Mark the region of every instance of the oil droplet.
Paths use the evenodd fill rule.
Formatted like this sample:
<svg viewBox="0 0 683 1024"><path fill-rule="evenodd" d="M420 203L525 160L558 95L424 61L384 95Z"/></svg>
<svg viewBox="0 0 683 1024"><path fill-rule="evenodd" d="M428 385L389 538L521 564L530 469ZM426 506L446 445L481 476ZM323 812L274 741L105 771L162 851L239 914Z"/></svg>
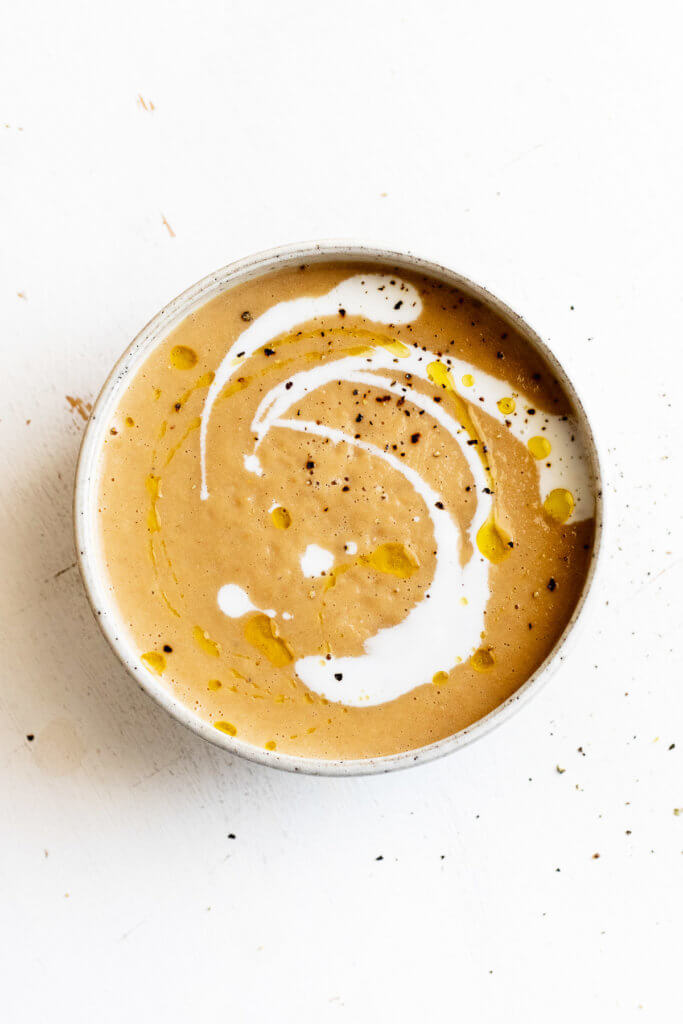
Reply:
<svg viewBox="0 0 683 1024"><path fill-rule="evenodd" d="M483 672L488 671L494 667L495 660L491 652L488 648L480 648L472 655L471 660L472 667L479 672Z"/></svg>
<svg viewBox="0 0 683 1024"><path fill-rule="evenodd" d="M225 721L218 721L214 723L214 727L218 730L222 732L231 736L236 736L237 732L236 727L232 723Z"/></svg>
<svg viewBox="0 0 683 1024"><path fill-rule="evenodd" d="M453 383L449 372L445 365L437 360L428 365L427 370L429 378L433 383L448 390L454 390Z"/></svg>
<svg viewBox="0 0 683 1024"><path fill-rule="evenodd" d="M492 514L481 526L476 537L477 546L482 555L494 564L500 563L510 553L509 541L510 539L496 523Z"/></svg>
<svg viewBox="0 0 683 1024"><path fill-rule="evenodd" d="M210 370L199 376L196 380L173 404L173 410L177 413L183 408L196 392L210 386L215 376L214 372Z"/></svg>
<svg viewBox="0 0 683 1024"><path fill-rule="evenodd" d="M158 675L161 675L164 671L166 667L166 659L162 653L155 651L151 651L141 655L141 659L149 669Z"/></svg>
<svg viewBox="0 0 683 1024"><path fill-rule="evenodd" d="M215 373L210 370L199 376L193 385L189 387L179 399L173 404L175 412L179 412L185 405L196 391L209 387L215 378Z"/></svg>
<svg viewBox="0 0 683 1024"><path fill-rule="evenodd" d="M186 429L178 441L169 451L164 464L164 469L168 466L175 456L185 443L190 434L201 426L201 417L195 417L188 425Z"/></svg>
<svg viewBox="0 0 683 1024"><path fill-rule="evenodd" d="M217 679L210 679L207 685L209 690L214 692L219 690L222 686L222 682Z"/></svg>
<svg viewBox="0 0 683 1024"><path fill-rule="evenodd" d="M153 533L159 531L161 527L156 505L159 496L160 486L160 478L154 474L150 474L146 477L145 486L151 500L147 518L148 529Z"/></svg>
<svg viewBox="0 0 683 1024"><path fill-rule="evenodd" d="M244 631L244 635L247 642L258 650L276 667L283 667L293 662L293 656L285 641L278 637L274 632L275 626L272 619L264 614L257 614L248 619Z"/></svg>
<svg viewBox="0 0 683 1024"><path fill-rule="evenodd" d="M146 488L151 497L156 500L159 495L160 478L154 474L150 474L146 477L145 484Z"/></svg>
<svg viewBox="0 0 683 1024"><path fill-rule="evenodd" d="M461 379L464 386L468 387L472 387L474 384L474 376L468 373L463 375Z"/></svg>
<svg viewBox="0 0 683 1024"><path fill-rule="evenodd" d="M575 506L574 498L571 492L562 488L555 488L548 494L543 503L543 507L547 514L553 519L561 523L565 523L570 518Z"/></svg>
<svg viewBox="0 0 683 1024"><path fill-rule="evenodd" d="M428 365L427 370L428 376L432 382L438 386L446 389L449 393L454 404L458 419L473 441L482 442L477 444L477 451L487 474L490 480L491 475L483 449L483 442L469 413L467 403L458 393L454 386L450 373L444 364L438 361L434 361Z"/></svg>
<svg viewBox="0 0 683 1024"><path fill-rule="evenodd" d="M460 598L460 603L463 607L468 605L468 599L464 596Z"/></svg>
<svg viewBox="0 0 683 1024"><path fill-rule="evenodd" d="M226 399L246 388L249 382L247 378L242 377L227 385L220 394L219 399L220 400Z"/></svg>
<svg viewBox="0 0 683 1024"><path fill-rule="evenodd" d="M219 657L220 653L220 645L209 637L209 636L200 626L194 626L192 632L193 638L198 646L206 653L214 657Z"/></svg>
<svg viewBox="0 0 683 1024"><path fill-rule="evenodd" d="M514 398L510 397L503 397L498 401L497 406L500 412L504 415L509 415L515 412L516 404Z"/></svg>
<svg viewBox="0 0 683 1024"><path fill-rule="evenodd" d="M405 358L410 354L410 350L406 345L399 341L395 340L385 340L377 339L376 344L388 351L392 354L400 358Z"/></svg>
<svg viewBox="0 0 683 1024"><path fill-rule="evenodd" d="M370 554L362 556L359 561L382 573L393 575L399 578L407 578L413 575L419 568L419 563L413 554L401 543L387 543L381 545Z"/></svg>
<svg viewBox="0 0 683 1024"><path fill-rule="evenodd" d="M340 354L351 356L363 356L372 354L372 347L368 345L369 346L355 346L340 350ZM311 360L320 358L320 353L312 352L305 354L305 358Z"/></svg>
<svg viewBox="0 0 683 1024"><path fill-rule="evenodd" d="M288 510L281 506L276 506L270 513L274 525L277 529L284 530L289 528L292 521L291 516Z"/></svg>
<svg viewBox="0 0 683 1024"><path fill-rule="evenodd" d="M183 345L176 345L171 349L170 356L171 365L175 368L181 370L187 370L193 368L196 364L198 360L196 352L192 349Z"/></svg>
<svg viewBox="0 0 683 1024"><path fill-rule="evenodd" d="M161 598L168 609L172 614L179 618L180 618L180 614L171 604L167 596L163 590L160 590L159 593ZM152 554L152 560L156 570L156 562ZM152 547L152 542L150 542L150 547Z"/></svg>
<svg viewBox="0 0 683 1024"><path fill-rule="evenodd" d="M354 563L342 563L331 569L326 578L326 581L324 586L324 590L328 590L335 586L338 577L353 568ZM362 561L362 555L360 560Z"/></svg>
<svg viewBox="0 0 683 1024"><path fill-rule="evenodd" d="M276 748L276 742L273 740L268 740L264 745L265 749L269 750L270 751L274 751Z"/></svg>
<svg viewBox="0 0 683 1024"><path fill-rule="evenodd" d="M153 394L155 402L156 401L158 401L161 396L162 392L160 388L155 386L153 389Z"/></svg>
<svg viewBox="0 0 683 1024"><path fill-rule="evenodd" d="M552 449L549 440L542 436L534 436L527 441L527 446L530 452L535 459L540 460L547 458Z"/></svg>
<svg viewBox="0 0 683 1024"><path fill-rule="evenodd" d="M132 427L136 424L134 420L131 416L127 416L125 419L125 423L127 427Z"/></svg>
<svg viewBox="0 0 683 1024"><path fill-rule="evenodd" d="M447 672L443 671L437 671L434 675L432 681L435 686L443 685L448 682L449 676Z"/></svg>

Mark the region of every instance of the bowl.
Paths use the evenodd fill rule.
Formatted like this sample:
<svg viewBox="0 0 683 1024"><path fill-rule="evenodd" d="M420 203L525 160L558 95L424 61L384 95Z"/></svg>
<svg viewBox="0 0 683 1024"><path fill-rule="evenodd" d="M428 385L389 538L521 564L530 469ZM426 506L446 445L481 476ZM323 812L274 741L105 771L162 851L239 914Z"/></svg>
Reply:
<svg viewBox="0 0 683 1024"><path fill-rule="evenodd" d="M346 776L384 773L424 763L455 751L480 738L504 722L539 690L568 655L570 640L575 639L577 622L583 615L595 573L600 547L602 512L602 478L594 435L576 389L552 352L525 321L485 289L449 269L409 254L348 241L320 241L283 246L242 259L208 275L168 303L141 331L111 371L98 396L82 442L76 473L74 500L74 519L77 560L92 610L110 646L140 687L179 722L216 746L260 764L294 772L328 776ZM259 748L215 729L172 695L141 663L139 654L128 637L108 589L101 555L97 514L100 454L109 419L137 370L148 355L191 312L220 293L244 282L285 266L326 261L350 261L366 260L395 269L423 272L479 300L512 325L547 362L572 401L584 436L594 484L595 512L595 540L584 586L567 626L547 658L514 694L483 718L459 732L422 747L391 755L349 760L332 760L297 756Z"/></svg>

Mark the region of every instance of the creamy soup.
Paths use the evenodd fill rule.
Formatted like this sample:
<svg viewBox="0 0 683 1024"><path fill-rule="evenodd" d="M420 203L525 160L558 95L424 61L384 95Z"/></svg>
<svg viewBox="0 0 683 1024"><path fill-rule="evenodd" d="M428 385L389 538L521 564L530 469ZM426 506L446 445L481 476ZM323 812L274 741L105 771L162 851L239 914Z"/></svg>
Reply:
<svg viewBox="0 0 683 1024"><path fill-rule="evenodd" d="M321 758L366 758L422 747L467 727L506 700L545 661L567 625L585 583L594 537L594 490L585 442L571 402L547 363L509 323L480 301L431 277L380 265L332 261L292 267L234 286L188 316L149 356L134 375L108 426L101 462L99 500L102 552L114 601L146 669L196 714L224 733L262 748Z"/></svg>

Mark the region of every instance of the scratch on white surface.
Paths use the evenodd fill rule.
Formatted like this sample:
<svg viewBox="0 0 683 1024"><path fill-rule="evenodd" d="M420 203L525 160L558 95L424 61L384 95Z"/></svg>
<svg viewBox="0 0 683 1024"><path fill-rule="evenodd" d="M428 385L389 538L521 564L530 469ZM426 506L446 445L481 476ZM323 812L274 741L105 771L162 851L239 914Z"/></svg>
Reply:
<svg viewBox="0 0 683 1024"><path fill-rule="evenodd" d="M155 768L150 772L144 775L132 784L133 788L138 786L152 778L169 769L180 761L187 759L185 754L181 753L170 761L163 765Z"/></svg>
<svg viewBox="0 0 683 1024"><path fill-rule="evenodd" d="M51 721L36 735L35 742L31 747L36 763L47 776L60 777L75 773L80 767L87 749L76 729L75 725L69 719L59 718Z"/></svg>
<svg viewBox="0 0 683 1024"><path fill-rule="evenodd" d="M150 919L146 917L130 928L119 936L119 942L123 942L134 932L138 929Z"/></svg>
<svg viewBox="0 0 683 1024"><path fill-rule="evenodd" d="M543 148L546 144L546 142L542 142L518 154L502 165L497 169L496 174L507 169Z"/></svg>
<svg viewBox="0 0 683 1024"><path fill-rule="evenodd" d="M57 579L68 572L76 567L77 563L74 562L69 565L61 569L56 572L51 576L45 579L44 582L50 582Z"/></svg>
<svg viewBox="0 0 683 1024"><path fill-rule="evenodd" d="M666 566L653 576L647 580L631 595L623 602L618 605L618 607L629 602L633 601L660 579L682 563L683 563L683 555L673 561L670 565Z"/></svg>

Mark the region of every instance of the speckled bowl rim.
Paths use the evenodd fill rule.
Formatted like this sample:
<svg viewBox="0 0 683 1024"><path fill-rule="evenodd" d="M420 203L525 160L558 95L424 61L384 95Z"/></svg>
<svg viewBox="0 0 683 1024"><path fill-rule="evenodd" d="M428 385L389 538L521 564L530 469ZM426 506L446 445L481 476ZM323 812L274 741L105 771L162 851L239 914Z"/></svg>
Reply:
<svg viewBox="0 0 683 1024"><path fill-rule="evenodd" d="M448 268L410 254L350 240L326 240L285 245L237 260L203 278L169 302L140 332L112 370L101 389L83 437L76 472L74 499L74 527L78 563L91 608L110 646L140 687L179 722L216 746L254 762L287 771L326 776L351 776L383 773L425 763L455 751L480 738L502 724L539 691L568 654L569 641L584 610L596 572L601 542L603 512L601 467L593 431L576 389L553 353L522 318L484 288ZM106 589L105 573L101 563L97 513L98 466L105 430L118 401L147 355L192 311L228 288L276 269L305 262L321 262L328 259L377 261L393 268L424 272L483 302L518 330L550 365L573 402L585 437L595 485L595 541L586 580L573 614L553 650L528 680L507 700L471 726L431 744L392 755L359 759L331 760L297 756L266 750L229 736L197 717L144 668L121 622L120 617Z"/></svg>

